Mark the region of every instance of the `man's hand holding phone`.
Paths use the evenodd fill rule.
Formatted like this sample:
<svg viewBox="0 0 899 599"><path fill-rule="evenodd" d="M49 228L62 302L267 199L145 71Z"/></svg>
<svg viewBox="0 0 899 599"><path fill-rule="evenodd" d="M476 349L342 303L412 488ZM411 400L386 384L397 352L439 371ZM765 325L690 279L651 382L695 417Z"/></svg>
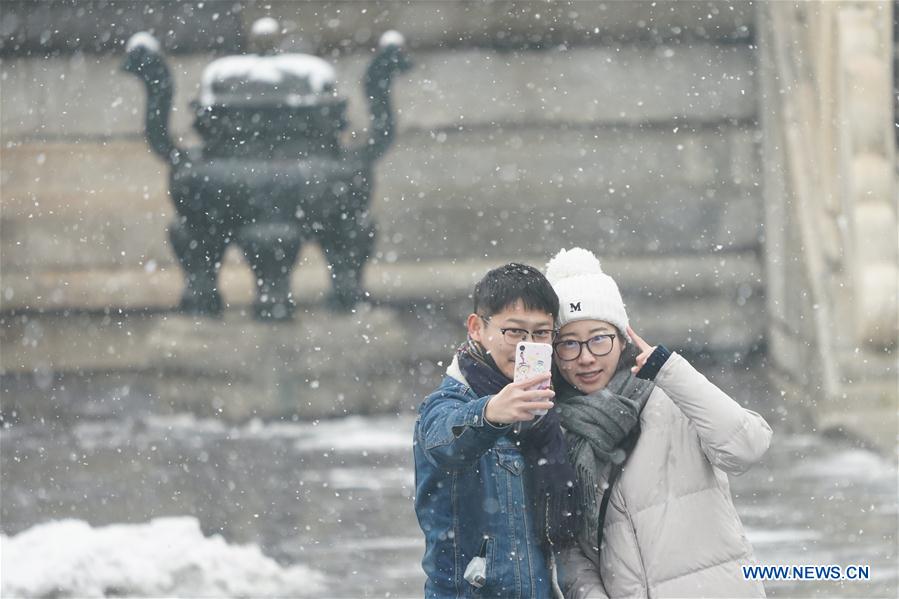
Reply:
<svg viewBox="0 0 899 599"><path fill-rule="evenodd" d="M552 374L547 372L530 379L514 382L507 385L488 402L484 414L486 419L493 424L508 424L519 422L532 421L536 416L533 411L540 410L550 410L554 405L552 401L555 394L552 389L533 389L535 385L549 383Z"/></svg>
<svg viewBox="0 0 899 599"><path fill-rule="evenodd" d="M530 381L532 385L531 389L548 389L552 384L542 376L551 371L552 357L552 345L545 343L530 343L522 341L517 344L515 361L514 382ZM535 408L531 410L535 416L544 416L548 410Z"/></svg>

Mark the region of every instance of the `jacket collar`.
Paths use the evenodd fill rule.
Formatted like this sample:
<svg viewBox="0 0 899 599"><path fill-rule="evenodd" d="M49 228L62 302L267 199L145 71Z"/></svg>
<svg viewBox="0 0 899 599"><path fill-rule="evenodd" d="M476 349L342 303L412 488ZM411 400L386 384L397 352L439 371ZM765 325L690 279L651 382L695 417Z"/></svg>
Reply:
<svg viewBox="0 0 899 599"><path fill-rule="evenodd" d="M464 385L470 387L461 370L458 359L458 356L454 354L453 358L446 371L446 375Z"/></svg>

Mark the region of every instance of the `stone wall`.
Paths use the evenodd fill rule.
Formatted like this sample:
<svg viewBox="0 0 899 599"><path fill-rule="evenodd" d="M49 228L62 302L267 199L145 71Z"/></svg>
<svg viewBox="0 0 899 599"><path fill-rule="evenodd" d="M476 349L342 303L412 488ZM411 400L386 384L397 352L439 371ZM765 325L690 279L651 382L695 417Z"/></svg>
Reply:
<svg viewBox="0 0 899 599"><path fill-rule="evenodd" d="M416 66L394 87L399 124L397 143L379 165L372 210L379 225L377 252L365 276L373 301L395 316L378 315L382 335L395 328L414 341L372 353L368 380L418 382L421 367L432 373L460 339L471 286L487 268L515 258L541 264L562 245L580 244L598 251L607 270L619 280L633 319L645 336L682 349L744 355L764 342L763 277L759 256L763 236L757 152L755 64L751 16L740 3L617 3L553 3L538 14L533 3L324 3L306 2L242 3L239 13L213 21L233 32L221 42L204 37L217 29L168 26L178 9L160 1L152 13L116 26L114 39L122 39L137 23L173 31L163 38L176 84L173 130L186 146L197 143L185 108L196 93L202 67L218 53L241 46L246 25L265 12L280 17L289 30L286 46L320 52L336 64L340 91L349 97L351 126L360 132L367 123L360 81L371 45L382 30L396 27L406 34ZM149 152L142 136L144 98L140 84L118 69L122 56L115 41L103 40L98 13L133 10L123 3L60 3L4 5L0 101L0 194L0 284L4 385L14 385L17 397L46 396L41 385L79 387L88 371L96 387L140 389L176 406L188 396L208 406L211 397L261 395L256 404L226 400L237 420L268 404L265 413L283 415L276 390L319 378L295 364L299 349L265 354L252 349L267 344L284 346L292 335L339 354L341 346L324 343L335 330L352 337L354 319L324 314L319 307L328 279L319 250L305 248L292 285L302 305L297 323L268 331L241 314L251 300L253 278L236 250L227 255L220 285L231 310L224 322L199 325L171 314L182 285L165 233L173 211L166 192L166 167ZM190 345L197 335L216 347L215 336L250 343L243 387L225 377L199 376L216 388L185 386L194 371L183 353L168 361L159 358L160 339ZM375 403L352 396L350 411L414 406L417 397L387 393ZM345 408L317 399L306 415L334 415ZM60 32L40 42L40 19L58 22ZM334 330L305 331L306 319L330 319ZM316 398L347 393L319 384ZM259 373L293 368L287 380ZM209 2L190 19L211 19ZM207 373L201 357L195 372Z"/></svg>
<svg viewBox="0 0 899 599"><path fill-rule="evenodd" d="M745 43L753 36L753 15L751 3L738 0L681 0L675 5L647 0L620 2L555 1L550 3L500 0L369 0L365 2L343 2L308 0L241 0L228 3L198 0L155 0L146 4L123 0L5 0L0 20L0 56L116 52L136 30L153 30L169 53L187 54L212 50L227 54L246 49L246 33L254 20L267 15L279 19L286 30L285 48L307 52L354 51L371 46L380 31L393 28L413 33L409 42L414 49L467 47L520 48L603 44L615 41L654 43L704 41Z"/></svg>
<svg viewBox="0 0 899 599"><path fill-rule="evenodd" d="M896 443L899 392L899 330L897 301L899 280L899 234L892 104L891 2L809 2L796 11L786 5L770 4L760 8L762 98L766 99L763 121L766 223L768 232L766 247L767 338L772 369L789 402L804 405L816 414L817 426L861 437L891 451Z"/></svg>

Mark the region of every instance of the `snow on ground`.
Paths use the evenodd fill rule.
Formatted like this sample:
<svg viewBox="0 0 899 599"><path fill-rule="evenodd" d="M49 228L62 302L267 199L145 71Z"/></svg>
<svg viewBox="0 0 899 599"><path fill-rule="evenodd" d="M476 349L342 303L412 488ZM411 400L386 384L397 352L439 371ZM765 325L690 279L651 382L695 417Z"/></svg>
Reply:
<svg viewBox="0 0 899 599"><path fill-rule="evenodd" d="M818 458L805 460L794 467L794 475L800 477L814 477L831 478L835 480L841 480L846 484L852 484L859 481L872 480L896 480L896 467L891 461L873 452L861 449L849 449Z"/></svg>
<svg viewBox="0 0 899 599"><path fill-rule="evenodd" d="M339 452L358 452L383 453L407 451L411 452L413 439L414 419L410 417L402 418L382 418L348 417L340 420L321 421L314 427L306 431L307 435L295 443L296 449L301 451L328 450Z"/></svg>
<svg viewBox="0 0 899 599"><path fill-rule="evenodd" d="M768 529L754 528L746 527L747 538L753 546L768 545L775 545L783 543L793 543L806 541L817 540L821 538L821 534L817 531L792 528Z"/></svg>
<svg viewBox="0 0 899 599"><path fill-rule="evenodd" d="M323 575L302 565L283 567L264 555L256 545L230 545L220 536L204 537L197 519L190 517L157 518L145 524L119 524L94 528L82 520L53 521L35 526L13 537L0 535L0 563L3 575L0 585L0 596L7 598L59 598L180 596L185 597L273 597L319 596L325 587Z"/></svg>
<svg viewBox="0 0 899 599"><path fill-rule="evenodd" d="M352 416L338 419L307 422L265 422L253 420L243 425L232 427L217 420L197 418L193 415L181 414L173 416L148 416L136 421L111 423L105 422L78 423L72 430L80 448L87 450L139 443L145 444L158 442L161 438L178 437L199 440L226 437L231 440L262 439L295 439L298 451L324 451L386 453L411 451L415 418L411 416L378 416L370 417Z"/></svg>

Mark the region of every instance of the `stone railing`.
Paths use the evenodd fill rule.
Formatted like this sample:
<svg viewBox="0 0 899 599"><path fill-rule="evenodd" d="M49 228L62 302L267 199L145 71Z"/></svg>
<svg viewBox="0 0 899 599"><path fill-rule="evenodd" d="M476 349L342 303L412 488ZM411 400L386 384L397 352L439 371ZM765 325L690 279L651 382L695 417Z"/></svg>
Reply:
<svg viewBox="0 0 899 599"><path fill-rule="evenodd" d="M770 349L775 366L803 387L822 391L827 405L853 394L852 388L881 389L895 401L899 248L895 179L896 170L892 86L892 2L768 2L757 5L762 93L760 107L764 136L767 283ZM869 356L879 367L864 368Z"/></svg>

